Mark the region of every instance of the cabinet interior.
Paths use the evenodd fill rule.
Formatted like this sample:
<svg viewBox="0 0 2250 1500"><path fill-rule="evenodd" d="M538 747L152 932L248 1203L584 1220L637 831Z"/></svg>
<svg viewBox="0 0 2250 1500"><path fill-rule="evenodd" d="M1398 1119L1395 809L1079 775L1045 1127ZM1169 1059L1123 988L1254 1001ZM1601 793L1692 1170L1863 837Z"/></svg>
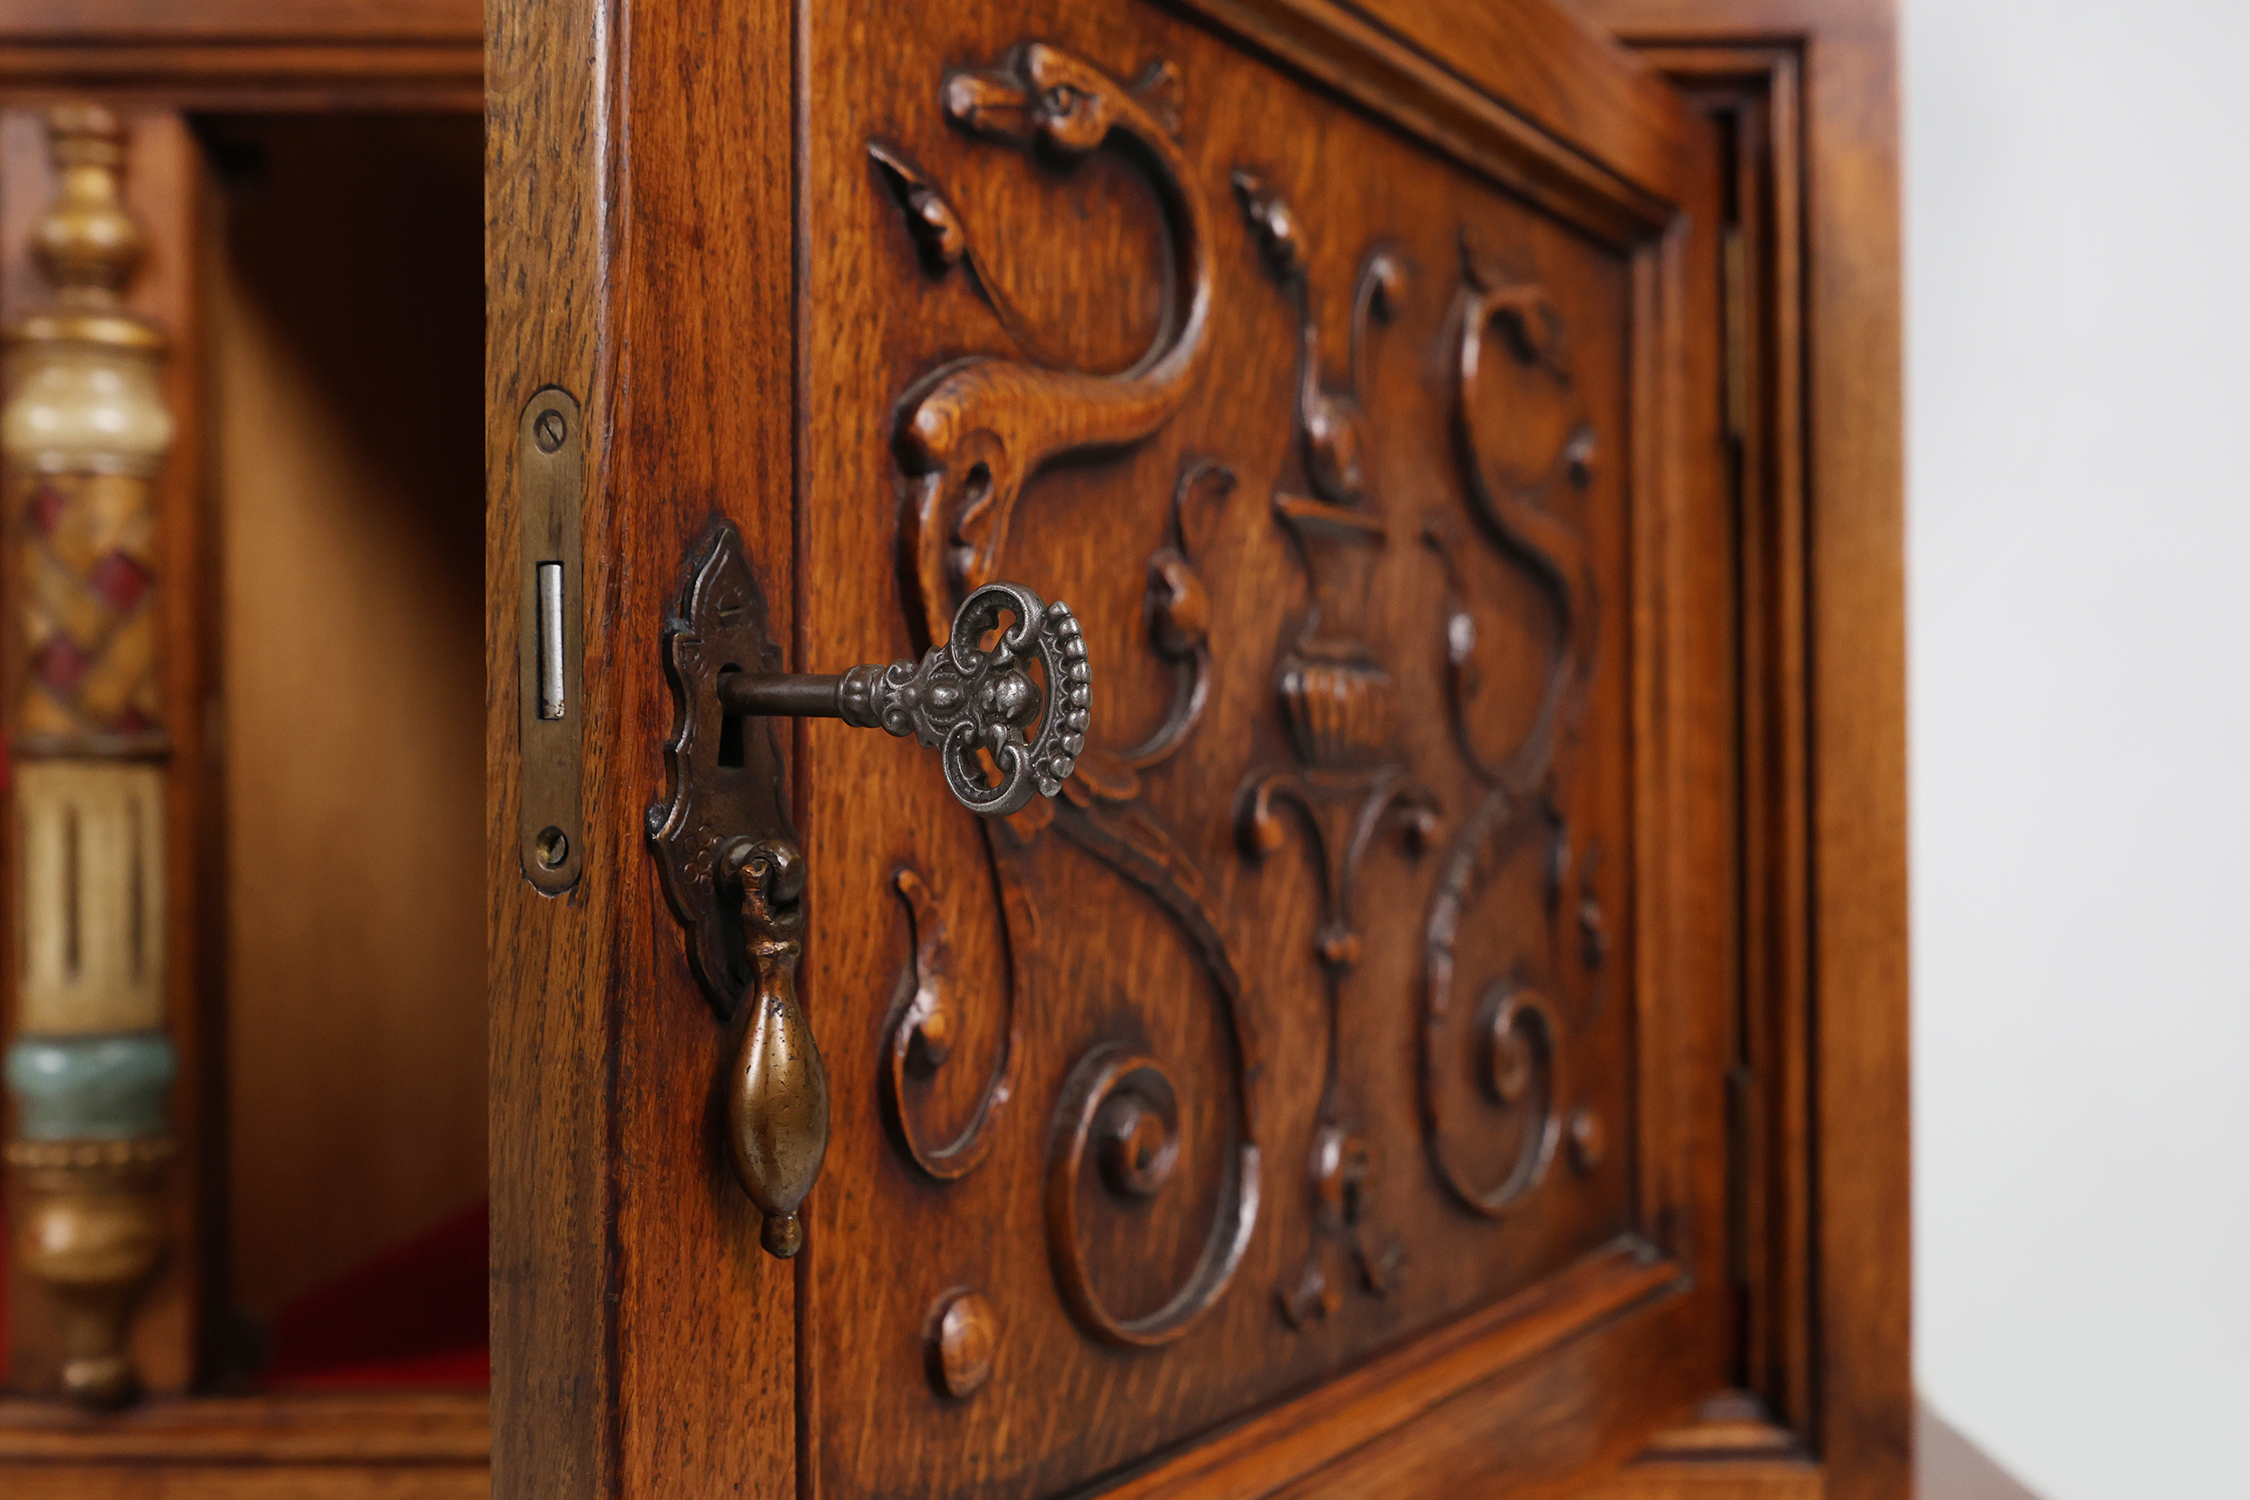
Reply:
<svg viewBox="0 0 2250 1500"><path fill-rule="evenodd" d="M195 123L210 171L205 266L207 515L216 532L224 851L224 1295L238 1332L234 1363L250 1379L389 1382L481 1378L486 1167L483 839L481 119L471 114L206 116Z"/></svg>

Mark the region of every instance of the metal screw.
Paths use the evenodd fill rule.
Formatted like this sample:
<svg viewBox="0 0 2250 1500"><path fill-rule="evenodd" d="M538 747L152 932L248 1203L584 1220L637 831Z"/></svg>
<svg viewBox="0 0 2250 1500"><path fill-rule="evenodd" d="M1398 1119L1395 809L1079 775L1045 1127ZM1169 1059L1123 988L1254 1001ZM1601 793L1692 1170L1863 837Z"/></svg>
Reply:
<svg viewBox="0 0 2250 1500"><path fill-rule="evenodd" d="M550 826L540 832L535 841L536 856L544 869L555 870L564 865L569 857L569 839L560 827Z"/></svg>
<svg viewBox="0 0 2250 1500"><path fill-rule="evenodd" d="M540 449L547 453L553 453L561 447L567 435L566 421L560 412L551 409L541 414L534 426L535 438Z"/></svg>

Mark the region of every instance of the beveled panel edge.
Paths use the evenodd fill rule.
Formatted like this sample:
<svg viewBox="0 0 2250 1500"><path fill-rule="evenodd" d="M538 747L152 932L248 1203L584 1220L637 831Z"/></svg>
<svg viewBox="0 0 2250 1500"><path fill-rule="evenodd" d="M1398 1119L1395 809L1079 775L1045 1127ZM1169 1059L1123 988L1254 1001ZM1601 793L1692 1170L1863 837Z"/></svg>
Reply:
<svg viewBox="0 0 2250 1500"><path fill-rule="evenodd" d="M1473 77L1437 61L1412 38L1403 39L1333 0L1169 0L1232 36L1317 82L1615 248L1637 244L1664 230L1689 192L1698 163L1711 149L1708 125L1690 113L1669 88L1601 39L1559 21L1548 38L1553 55L1492 51L1453 59L1479 69ZM1605 91L1646 106L1639 115L1607 111L1599 121L1567 121L1564 134L1527 114L1514 100L1541 92L1535 81L1562 70L1590 70L1607 75Z"/></svg>
<svg viewBox="0 0 2250 1500"><path fill-rule="evenodd" d="M1356 1451L1411 1431L1449 1405L1514 1372L1530 1373L1534 1360L1575 1340L1638 1322L1692 1298L1695 1287L1679 1266L1637 1236L1624 1235L1534 1285L1398 1346L1337 1377L1122 1477L1100 1479L1076 1493L1105 1500L1207 1500L1269 1494L1331 1467L1341 1471Z"/></svg>
<svg viewBox="0 0 2250 1500"><path fill-rule="evenodd" d="M1762 1402L1750 1392L1731 1388L1703 1398L1689 1417L1660 1433L1629 1464L1580 1494L1580 1500L1823 1500L1827 1493L1826 1473L1793 1431L1775 1424Z"/></svg>
<svg viewBox="0 0 2250 1500"><path fill-rule="evenodd" d="M1746 1458L1807 1461L1807 1451L1799 1434L1778 1423L1763 1401L1753 1392L1730 1388L1701 1399L1694 1412L1680 1423L1657 1434L1635 1462L1698 1461Z"/></svg>
<svg viewBox="0 0 2250 1500"><path fill-rule="evenodd" d="M1670 185L1694 165L1681 143L1705 119L1646 58L1588 18L1580 0L1554 0L1550 4L1474 5L1441 29L1427 0L1338 0L1474 85L1480 86L1564 142L1662 198L1677 198Z"/></svg>

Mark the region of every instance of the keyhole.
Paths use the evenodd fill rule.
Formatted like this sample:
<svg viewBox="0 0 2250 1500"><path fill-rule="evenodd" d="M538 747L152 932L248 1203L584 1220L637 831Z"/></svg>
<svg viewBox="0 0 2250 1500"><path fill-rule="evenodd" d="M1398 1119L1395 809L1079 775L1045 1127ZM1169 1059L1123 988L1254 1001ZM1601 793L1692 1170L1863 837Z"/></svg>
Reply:
<svg viewBox="0 0 2250 1500"><path fill-rule="evenodd" d="M722 706L719 743L717 753L717 766L723 769L742 769L746 763L745 735L746 731L745 716L726 712ZM723 667L717 680L722 684L730 677L739 673L740 668L731 664ZM716 700L722 705L727 701L723 687Z"/></svg>

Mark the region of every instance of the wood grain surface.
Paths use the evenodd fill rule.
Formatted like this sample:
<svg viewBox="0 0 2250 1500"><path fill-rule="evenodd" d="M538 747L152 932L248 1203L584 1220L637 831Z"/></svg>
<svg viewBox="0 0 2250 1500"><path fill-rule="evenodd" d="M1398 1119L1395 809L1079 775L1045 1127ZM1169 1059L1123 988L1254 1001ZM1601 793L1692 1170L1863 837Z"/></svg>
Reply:
<svg viewBox="0 0 2250 1500"><path fill-rule="evenodd" d="M487 993L490 1103L492 1416L494 1489L502 1495L607 1494L615 1490L617 1415L613 1145L615 999L608 980L617 853L564 898L546 898L523 878L518 854L515 762L518 682L516 433L522 407L543 386L562 386L589 412L611 387L613 313L602 280L615 239L617 177L610 144L616 106L607 7L496 7L486 31L486 253L485 564ZM609 422L589 421L584 439L591 492L605 472Z"/></svg>
<svg viewBox="0 0 2250 1500"><path fill-rule="evenodd" d="M757 1216L726 1171L709 1112L723 1032L691 980L644 843L644 812L661 795L661 742L671 710L657 649L688 544L717 513L742 527L785 631L789 624L793 389L789 29L783 8L668 7L636 17L628 56L607 5L496 7L488 35L488 794L494 1182L494 1487L502 1495L784 1492L793 1484L793 1276L757 1247ZM513 768L517 665L514 440L522 404L549 383L568 389L585 411L585 867L578 885L559 897L539 895L518 869Z"/></svg>
<svg viewBox="0 0 2250 1500"><path fill-rule="evenodd" d="M347 44L407 40L480 43L484 16L475 0L201 0L188 5L167 0L17 0L0 23L0 34L45 42L66 36L85 41L119 39L228 42L290 38Z"/></svg>

